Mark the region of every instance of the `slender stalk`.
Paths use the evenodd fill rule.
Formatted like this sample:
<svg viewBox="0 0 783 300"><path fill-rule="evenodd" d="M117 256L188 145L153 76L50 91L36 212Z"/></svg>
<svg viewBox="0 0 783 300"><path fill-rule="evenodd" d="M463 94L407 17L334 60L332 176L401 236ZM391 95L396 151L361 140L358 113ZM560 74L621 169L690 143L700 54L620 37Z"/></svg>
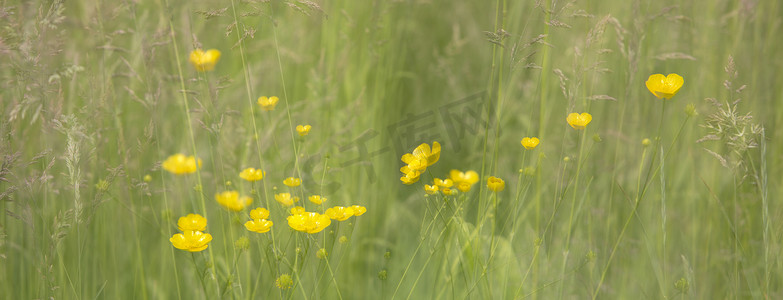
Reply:
<svg viewBox="0 0 783 300"><path fill-rule="evenodd" d="M411 254L411 258L408 263L404 270L399 282L398 283L393 294L392 295L391 299L394 299L407 274L410 269L417 254L424 244L425 239L429 236L428 234L421 238L413 254ZM431 232L429 229L433 226L436 219L446 205L445 201L438 210L436 216L431 220L426 232Z"/></svg>
<svg viewBox="0 0 783 300"><path fill-rule="evenodd" d="M614 245L611 252L606 265L603 270L598 284L594 291L592 298L594 300L596 299L600 290L617 249L620 243L629 224L635 215L641 199L637 197L635 200L635 203L630 215L628 216ZM637 191L641 189L641 180L645 162L646 161L647 147L643 151L641 159L640 159L637 183ZM638 196L641 193L637 193Z"/></svg>
<svg viewBox="0 0 783 300"><path fill-rule="evenodd" d="M298 178L301 178L301 173L299 167L299 150L296 144L296 140L293 123L291 116L289 100L286 87L285 78L283 71L282 62L280 54L279 45L277 34L277 26L274 25L274 19L272 25L273 37L278 67L280 73L281 83L283 91L283 96L286 106L286 112L292 143L295 161L295 168L294 172L296 173ZM271 9L271 3L270 6Z"/></svg>
<svg viewBox="0 0 783 300"><path fill-rule="evenodd" d="M662 233L661 242L662 246L661 251L661 257L662 257L660 266L661 268L662 278L660 287L661 289L661 293L665 298L665 291L662 284L667 282L666 277L666 267L667 263L666 256L667 246L666 248L667 235L666 224L667 220L666 205L666 185L664 164L665 164L664 150L660 146L660 168L661 172L660 176L661 192L661 227Z"/></svg>
<svg viewBox="0 0 783 300"><path fill-rule="evenodd" d="M769 258L770 254L771 243L769 235L770 220L769 211L769 205L767 195L767 174L766 151L767 144L766 143L766 138L764 129L762 129L760 136L760 155L761 159L759 185L762 202L762 221L763 231L764 253L764 273L765 271L764 280L764 293L769 294L769 289L771 273Z"/></svg>
<svg viewBox="0 0 783 300"><path fill-rule="evenodd" d="M578 189L579 185L579 180L584 159L583 158L583 151L585 140L587 134L582 132L585 130L579 130L578 133L579 149L577 161L577 168L574 182L573 195L569 215L569 221L565 243L565 251L563 264L561 267L561 276L565 276L566 266L569 260L571 236L573 231L574 214L576 209L576 199L579 193ZM563 296L563 291L566 279L565 278L561 281L559 294L561 299Z"/></svg>
<svg viewBox="0 0 783 300"><path fill-rule="evenodd" d="M198 159L197 149L196 145L194 132L191 125L192 124L189 107L187 93L185 88L184 77L181 65L181 58L179 54L178 44L175 37L174 27L172 18L169 18L169 33L174 52L180 85L181 96L186 118L186 124L188 129L193 155ZM198 191L201 207L201 212L204 217L208 219L208 215L206 207L206 202L204 196L200 168L196 168L196 174L199 191ZM218 295L220 295L220 288L218 280L213 268L209 269L213 272L213 276ZM214 263L214 256L212 248L207 248L209 255L210 261ZM168 0L164 0L165 8L169 10Z"/></svg>
<svg viewBox="0 0 783 300"><path fill-rule="evenodd" d="M247 64L243 41L238 28L236 30L242 65L246 92L248 97L248 101L253 130L253 139L259 162L260 169L264 170L264 161L259 143L259 133L255 113L255 104L253 101L251 86L251 75L247 68ZM269 198L267 193L266 180L262 180L262 185L263 189L262 192L265 204L268 209L270 206ZM231 5L235 24L239 27L239 24L234 0L231 0ZM272 246L276 247L277 243L276 242L274 230L270 231L272 242Z"/></svg>
<svg viewBox="0 0 783 300"><path fill-rule="evenodd" d="M191 261L193 263L194 267L196 270L200 281L200 285L204 294L204 298L209 298L209 293L208 295L206 284L204 281L203 277L203 273L199 271L198 265L196 262L195 257L196 253L191 251L190 255Z"/></svg>
<svg viewBox="0 0 783 300"><path fill-rule="evenodd" d="M537 240L536 243L534 252L533 256L520 284L520 285L515 294L514 299L517 299L520 293L523 289L525 283L538 257L539 252L541 243L540 244L540 240Z"/></svg>
<svg viewBox="0 0 783 300"><path fill-rule="evenodd" d="M336 280L334 271L333 271L329 262L329 256L327 253L327 256L323 257L323 259L331 276L332 282L333 283L339 299L343 299L339 286ZM317 240L313 239L313 243L317 248L321 248L318 244ZM338 233L339 229L335 231ZM311 239L313 237L307 236ZM324 249L326 248L325 246Z"/></svg>

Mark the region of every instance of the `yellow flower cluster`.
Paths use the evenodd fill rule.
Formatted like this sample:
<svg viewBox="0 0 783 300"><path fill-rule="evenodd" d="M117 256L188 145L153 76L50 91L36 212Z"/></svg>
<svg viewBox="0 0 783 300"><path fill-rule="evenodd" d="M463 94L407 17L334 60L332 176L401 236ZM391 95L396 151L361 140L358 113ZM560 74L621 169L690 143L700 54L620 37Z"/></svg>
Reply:
<svg viewBox="0 0 783 300"><path fill-rule="evenodd" d="M170 238L170 241L175 248L192 252L198 252L207 248L209 243L212 239L211 234L201 232L206 229L207 221L203 216L196 214L189 214L186 216L179 218L177 223L178 227L184 233L177 233Z"/></svg>
<svg viewBox="0 0 783 300"><path fill-rule="evenodd" d="M215 49L204 51L201 49L195 49L190 54L190 62L192 63L196 70L201 72L213 70L217 62L220 58L221 52Z"/></svg>
<svg viewBox="0 0 783 300"><path fill-rule="evenodd" d="M237 212L242 210L253 202L252 198L245 196L240 197L239 193L236 191L226 191L216 194L215 197L216 201L222 206L229 210Z"/></svg>
<svg viewBox="0 0 783 300"><path fill-rule="evenodd" d="M287 217L288 225L295 230L312 234L320 232L331 224L331 220L329 216L320 214L315 212L304 212L306 213L297 214Z"/></svg>
<svg viewBox="0 0 783 300"><path fill-rule="evenodd" d="M428 144L424 143L415 148L413 152L404 154L401 159L406 165L399 170L404 174L400 179L404 184L410 185L418 181L420 174L424 172L428 166L431 166L439 160L441 149L439 142L433 142L432 147Z"/></svg>
<svg viewBox="0 0 783 300"><path fill-rule="evenodd" d="M346 220L352 216L360 216L366 212L366 208L362 206L357 205L353 205L348 207L338 206L326 209L325 213L328 217L334 220L342 221Z"/></svg>
<svg viewBox="0 0 783 300"><path fill-rule="evenodd" d="M196 172L198 168L200 168L202 163L201 159L197 159L193 156L186 156L183 154L176 154L168 157L162 164L163 169L169 172L177 175L188 174Z"/></svg>
<svg viewBox="0 0 783 300"><path fill-rule="evenodd" d="M444 195L452 195L454 191L450 188L452 188L454 184L453 180L447 178L447 179L434 178L432 185L426 185L426 183L424 187L426 193L431 195L435 194L439 191L443 192Z"/></svg>
<svg viewBox="0 0 783 300"><path fill-rule="evenodd" d="M266 219L269 217L269 211L264 208L257 208L250 211L251 221L247 221L244 225L246 229L253 232L262 233L268 232L272 228L273 222Z"/></svg>
<svg viewBox="0 0 783 300"><path fill-rule="evenodd" d="M252 182L257 181L263 179L263 178L265 174L263 170L252 168L247 168L240 172L239 176L243 179Z"/></svg>
<svg viewBox="0 0 783 300"><path fill-rule="evenodd" d="M458 170L451 170L447 179L433 178L433 185L425 185L424 188L426 193L432 195L440 192L447 196L456 194L457 190L464 192L469 192L474 184L479 181L479 176L477 172L471 170L466 172L462 172Z"/></svg>

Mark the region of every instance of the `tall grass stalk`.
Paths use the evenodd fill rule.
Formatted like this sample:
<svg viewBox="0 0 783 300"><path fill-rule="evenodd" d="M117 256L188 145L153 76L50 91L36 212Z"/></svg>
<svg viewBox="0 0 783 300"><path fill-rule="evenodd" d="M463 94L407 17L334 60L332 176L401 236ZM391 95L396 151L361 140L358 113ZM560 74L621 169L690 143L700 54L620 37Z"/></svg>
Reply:
<svg viewBox="0 0 783 300"><path fill-rule="evenodd" d="M574 177L573 195L569 212L568 224L565 242L564 254L563 262L561 268L561 275L563 278L561 282L559 294L561 299L563 296L563 289L566 281L565 276L565 272L570 252L570 244L572 232L574 231L574 215L576 207L576 199L580 192L579 189L579 179L583 162L583 150L586 137L586 133L583 133L583 130L578 131L577 139L579 144L578 148L577 167Z"/></svg>
<svg viewBox="0 0 783 300"><path fill-rule="evenodd" d="M169 19L169 36L173 47L173 51L176 59L175 64L177 68L183 107L185 116L185 124L188 130L193 156L199 158L195 140L195 135L192 128L192 124L189 107L187 93L186 93L184 77L181 65L181 60L174 30L173 20ZM200 168L196 168L196 174L201 213L204 217L208 219L208 215L204 195ZM222 295L220 292L220 284L214 268L215 261L212 247L207 247L210 261L213 265L210 269L215 286L217 295ZM164 6L160 13L171 10L168 1L169 0L164 0Z"/></svg>
<svg viewBox="0 0 783 300"><path fill-rule="evenodd" d="M667 281L666 256L667 249L666 245L667 237L667 229L666 225L667 223L666 200L666 187L665 164L665 158L662 146L659 146L660 150L659 154L660 160L660 176L661 208L661 262L660 266L662 279L659 283L662 295L666 295L666 292L663 286Z"/></svg>
<svg viewBox="0 0 783 300"><path fill-rule="evenodd" d="M244 42L240 34L240 30L236 29L236 34L239 51L242 64L242 70L248 102L249 110L251 118L253 131L253 135L252 139L259 162L259 167L261 170L265 170L265 165L260 145L259 144L259 134L257 122L255 114L255 104L253 100L253 95L251 87L251 75L247 67L247 63L244 46ZM267 188L266 184L267 180L263 180L261 193L266 207L271 208L267 192ZM231 8L235 26L239 27L239 21L236 10L235 1L231 0ZM272 247L276 247L275 231L270 231ZM267 262L271 264L271 260Z"/></svg>

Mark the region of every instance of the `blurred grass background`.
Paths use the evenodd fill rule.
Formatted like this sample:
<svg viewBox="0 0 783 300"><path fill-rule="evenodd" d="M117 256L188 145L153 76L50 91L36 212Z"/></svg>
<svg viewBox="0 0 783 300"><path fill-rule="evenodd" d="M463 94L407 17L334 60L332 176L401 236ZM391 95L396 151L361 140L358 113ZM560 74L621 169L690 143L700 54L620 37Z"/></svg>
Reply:
<svg viewBox="0 0 783 300"><path fill-rule="evenodd" d="M415 299L573 299L600 298L783 299L780 206L775 197L780 190L781 136L775 129L781 117L780 53L781 5L778 1L350 1L3 1L0 8L0 113L0 200L0 299L214 299L218 298ZM328 205L363 204L369 212L322 234L329 239L348 234L350 242L335 246L330 259L335 279L317 279L323 268L312 256L299 288L279 292L259 235L243 230L244 214L229 214L213 201L213 194L232 188L247 194L253 187L237 178L240 169L260 165L267 174L258 192L269 198L298 167L306 194L319 193L329 197ZM465 196L462 223L444 225L447 240L426 233L433 215L420 183L408 187L399 181L400 156L421 143L441 142L441 160L429 170L432 176L443 177L452 169L480 171L482 186L490 174L505 179L507 190L498 194L499 213L489 218L500 229L471 236L490 193L477 187ZM168 239L176 230L176 218L192 212L207 215L214 259L174 249ZM678 73L686 79L682 90L664 106L645 88L644 81L653 73ZM161 171L160 162L173 153L193 153L204 159L199 188L196 176L178 177ZM714 132L705 126L713 114L727 111L704 99L710 97L724 104L740 99L734 121L716 141L695 142ZM218 49L223 54L214 71L198 74L186 60L195 48ZM594 119L583 133L572 130L565 122L567 113L587 111ZM281 102L272 113L250 108L260 96L280 96ZM279 235L290 236L282 209L272 203L274 228ZM538 136L542 142L536 150L524 151L519 142L525 136ZM235 250L233 241L244 234L254 241L247 253ZM312 124L310 136L294 139L292 125ZM746 137L755 146L744 150L730 142ZM749 122L764 127L763 137L741 126ZM202 292L199 271L216 284ZM295 247L288 244L280 255L295 257ZM200 191L207 202L207 213L197 206ZM689 118L684 108L692 103L699 115ZM737 75L725 72L731 56ZM258 127L258 151L254 142L253 120ZM640 142L647 137L654 141L647 149ZM190 111L185 111L181 79Z"/></svg>

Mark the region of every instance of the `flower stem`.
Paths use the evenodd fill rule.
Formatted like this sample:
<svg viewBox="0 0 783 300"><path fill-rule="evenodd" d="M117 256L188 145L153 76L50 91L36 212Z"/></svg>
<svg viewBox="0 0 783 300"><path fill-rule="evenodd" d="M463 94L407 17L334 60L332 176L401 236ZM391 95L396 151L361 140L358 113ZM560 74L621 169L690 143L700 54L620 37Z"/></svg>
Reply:
<svg viewBox="0 0 783 300"><path fill-rule="evenodd" d="M169 32L174 51L179 80L183 106L185 113L188 130L194 157L198 158L197 150L192 124L188 102L187 92L185 86L184 77L181 65L181 58L179 52L178 45L176 41L173 22L173 18L169 18ZM201 212L205 218L209 218L206 207L206 202L204 196L200 169L196 168L196 174L198 186L202 189L198 191L201 207ZM217 294L220 294L220 288L217 276L213 276L217 290ZM209 257L211 262L215 262L212 248L208 248ZM164 0L165 5L167 10L169 8L168 1Z"/></svg>

